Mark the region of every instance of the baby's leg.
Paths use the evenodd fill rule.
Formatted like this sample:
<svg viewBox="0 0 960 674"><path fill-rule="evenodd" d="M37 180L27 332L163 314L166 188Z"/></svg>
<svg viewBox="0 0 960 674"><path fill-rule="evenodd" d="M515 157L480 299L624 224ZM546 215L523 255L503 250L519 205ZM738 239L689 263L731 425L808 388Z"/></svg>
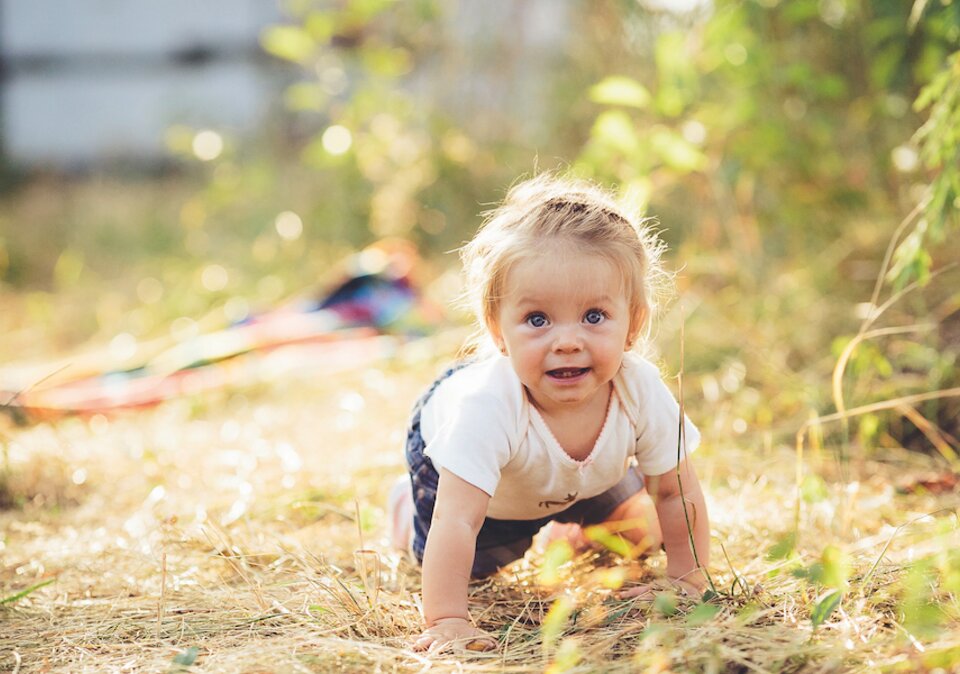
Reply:
<svg viewBox="0 0 960 674"><path fill-rule="evenodd" d="M612 512L601 522L601 526L606 525L611 533L622 536L637 548L636 552L641 556L659 548L662 543L662 537L654 504L646 490L642 489L616 506ZM581 552L591 547L591 539L580 524L552 521L544 528L540 535L539 544L544 547L557 540L566 540L577 553Z"/></svg>
<svg viewBox="0 0 960 674"><path fill-rule="evenodd" d="M622 536L632 544L638 548L637 553L644 554L659 549L662 543L662 535L654 503L645 487L619 504L604 521L609 527L612 532Z"/></svg>
<svg viewBox="0 0 960 674"><path fill-rule="evenodd" d="M579 553L588 549L592 545L583 532L583 527L577 523L567 523L556 521L551 521L544 527L538 535L536 541L536 545L538 549L544 549L554 542L560 540L566 540L574 551Z"/></svg>
<svg viewBox="0 0 960 674"><path fill-rule="evenodd" d="M391 546L396 549L406 551L410 550L413 534L413 527L414 505L409 477L405 475L397 479L391 489L388 499L387 508L390 527L390 538Z"/></svg>

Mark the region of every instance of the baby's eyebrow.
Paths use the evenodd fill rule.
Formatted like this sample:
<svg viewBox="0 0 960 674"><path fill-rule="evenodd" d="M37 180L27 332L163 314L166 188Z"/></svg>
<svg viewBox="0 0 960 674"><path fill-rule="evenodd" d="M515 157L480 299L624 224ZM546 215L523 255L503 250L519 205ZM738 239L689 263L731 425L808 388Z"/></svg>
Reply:
<svg viewBox="0 0 960 674"><path fill-rule="evenodd" d="M552 304L552 300L542 298L527 296L522 296L517 301L517 305L522 307L529 305L539 305L548 307ZM579 302L586 307L589 308L595 305L610 304L614 301L612 297L608 295L603 295Z"/></svg>
<svg viewBox="0 0 960 674"><path fill-rule="evenodd" d="M540 305L547 304L549 303L539 298L531 297L522 297L517 300L517 306L536 305Z"/></svg>

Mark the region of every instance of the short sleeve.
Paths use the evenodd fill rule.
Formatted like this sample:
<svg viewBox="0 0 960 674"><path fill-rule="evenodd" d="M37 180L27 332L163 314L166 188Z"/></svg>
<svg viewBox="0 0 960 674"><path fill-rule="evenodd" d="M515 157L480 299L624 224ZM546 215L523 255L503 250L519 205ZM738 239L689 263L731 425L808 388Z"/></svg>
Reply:
<svg viewBox="0 0 960 674"><path fill-rule="evenodd" d="M492 497L500 480L501 470L511 458L511 448L516 444L510 429L514 426L504 402L489 394L474 394L441 404L431 412L435 413L434 435L427 440L424 452L431 460L437 469L443 468L482 490Z"/></svg>
<svg viewBox="0 0 960 674"><path fill-rule="evenodd" d="M647 475L660 475L676 467L680 458L685 458L699 446L701 437L698 428L684 415L684 438L680 432L679 420L680 412L679 405L655 366L646 361L640 360L632 365L629 371L629 386L636 394L637 415L635 456L640 470Z"/></svg>

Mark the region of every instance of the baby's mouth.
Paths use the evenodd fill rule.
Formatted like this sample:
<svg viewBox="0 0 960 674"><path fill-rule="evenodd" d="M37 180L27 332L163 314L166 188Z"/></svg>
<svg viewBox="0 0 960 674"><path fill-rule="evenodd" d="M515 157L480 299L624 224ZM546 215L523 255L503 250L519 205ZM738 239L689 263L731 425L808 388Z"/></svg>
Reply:
<svg viewBox="0 0 960 674"><path fill-rule="evenodd" d="M568 379L577 377L588 372L590 368L560 368L547 371L548 375L554 378L561 379Z"/></svg>

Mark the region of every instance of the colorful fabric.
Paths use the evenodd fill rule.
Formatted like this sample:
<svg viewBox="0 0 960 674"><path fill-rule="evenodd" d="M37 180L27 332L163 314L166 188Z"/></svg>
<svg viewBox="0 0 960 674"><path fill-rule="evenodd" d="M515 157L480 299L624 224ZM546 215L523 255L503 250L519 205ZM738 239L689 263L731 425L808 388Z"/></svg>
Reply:
<svg viewBox="0 0 960 674"><path fill-rule="evenodd" d="M55 364L27 369L9 366L0 371L0 409L15 410L18 416L47 417L73 413L98 413L121 408L150 406L171 398L248 385L286 375L319 372L327 375L372 363L395 352L399 342L434 332L444 316L424 298L413 278L419 259L411 243L392 240L374 244L343 261L344 277L313 300L296 302L253 316L235 324L179 342L129 368L111 369L109 358L78 356L61 369Z"/></svg>

